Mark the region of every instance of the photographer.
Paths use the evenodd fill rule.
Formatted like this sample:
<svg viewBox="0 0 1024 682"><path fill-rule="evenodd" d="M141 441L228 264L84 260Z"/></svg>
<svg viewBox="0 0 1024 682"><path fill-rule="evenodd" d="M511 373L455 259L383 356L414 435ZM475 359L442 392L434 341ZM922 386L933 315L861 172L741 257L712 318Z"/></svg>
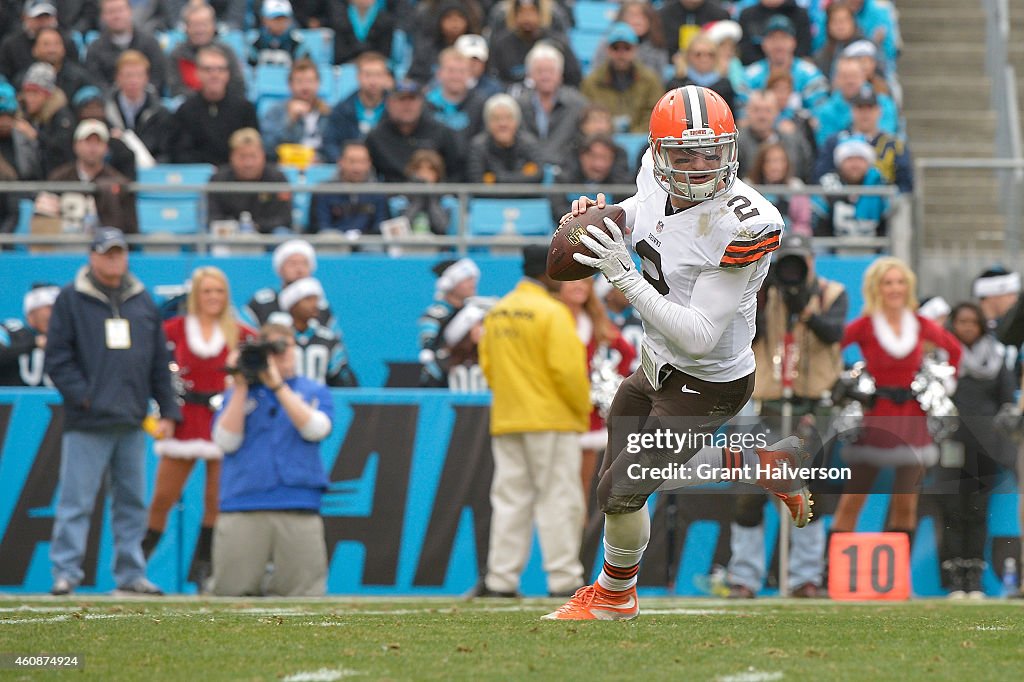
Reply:
<svg viewBox="0 0 1024 682"><path fill-rule="evenodd" d="M259 342L239 347L234 387L225 394L225 405L215 419L212 439L225 452L220 489L220 513L217 520L214 540L213 593L222 596L261 595L314 596L325 594L327 561L322 518L318 515L327 480L321 461L319 443L331 433L333 408L330 394L323 385L296 375L294 331L285 325L267 324L261 328ZM273 563L273 572L265 576L267 563Z"/></svg>
<svg viewBox="0 0 1024 682"><path fill-rule="evenodd" d="M817 276L809 238L798 235L788 235L783 241L760 297L753 348L757 362L753 399L760 402L760 416L777 424L788 401L795 419L814 415L821 404L822 397L830 392L842 369L839 343L842 337L848 305L847 295L842 285ZM732 558L729 568L732 597L753 597L761 587L765 572L763 515L764 495L742 495L737 498L736 518L732 526ZM824 556L824 532L821 524L813 522L806 527L793 530L789 582L793 595L799 597L818 597L822 579Z"/></svg>

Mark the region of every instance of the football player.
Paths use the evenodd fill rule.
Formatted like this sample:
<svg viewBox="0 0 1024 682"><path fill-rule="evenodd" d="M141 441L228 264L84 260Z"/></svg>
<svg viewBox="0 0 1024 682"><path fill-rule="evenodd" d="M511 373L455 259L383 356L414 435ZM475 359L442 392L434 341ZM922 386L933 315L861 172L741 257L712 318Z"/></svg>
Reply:
<svg viewBox="0 0 1024 682"><path fill-rule="evenodd" d="M311 277L303 277L283 288L277 298L282 311L272 313L268 319L269 323L277 323L295 330L296 373L300 376L334 387L358 387L358 380L349 364L346 346L339 330L332 329L321 324L318 316L324 309L325 295L320 281Z"/></svg>
<svg viewBox="0 0 1024 682"><path fill-rule="evenodd" d="M811 516L810 499L804 480L761 480L754 476L732 476L729 472L758 472L758 467L803 466L807 457L798 438L791 437L770 447L745 451L728 447L646 448L629 447L630 437L672 426L678 433L678 418L693 436L710 435L737 413L752 395L755 361L751 346L755 322L756 296L768 272L771 252L778 248L784 223L779 211L760 194L737 178L737 131L732 112L720 95L709 89L692 85L668 91L655 106L650 119L650 148L643 157L635 195L622 202L633 249L644 264L639 273L618 226L608 218L604 221L610 235L592 224L583 240L594 256L574 253L575 260L598 269L624 294L644 323L640 368L622 383L610 407L608 444L598 486L598 499L605 514L604 565L596 584L581 588L568 603L543 618L558 620L615 620L635 618L639 612L635 589L639 564L650 536L650 517L645 500L657 490L709 482L693 472L713 471L726 478L760 484L784 500L797 526L805 526ZM642 473L669 465L686 467L675 481L665 482ZM595 201L582 197L573 203L573 214L582 215L591 206L603 207L605 199L600 193Z"/></svg>
<svg viewBox="0 0 1024 682"><path fill-rule="evenodd" d="M272 265L275 272L280 278L282 289L300 279L310 277L317 271L317 260L315 250L309 242L301 239L291 239L280 244L273 252ZM242 311L243 317L256 329L267 323L273 313L282 311L278 299L279 292L270 287L258 289ZM336 318L326 298L322 298L317 319L321 326L332 330L341 337L341 331Z"/></svg>
<svg viewBox="0 0 1024 682"><path fill-rule="evenodd" d="M0 386L53 386L52 382L44 372L45 345L52 308L60 291L59 287L47 284L34 284L23 299L24 322L14 318L0 321Z"/></svg>

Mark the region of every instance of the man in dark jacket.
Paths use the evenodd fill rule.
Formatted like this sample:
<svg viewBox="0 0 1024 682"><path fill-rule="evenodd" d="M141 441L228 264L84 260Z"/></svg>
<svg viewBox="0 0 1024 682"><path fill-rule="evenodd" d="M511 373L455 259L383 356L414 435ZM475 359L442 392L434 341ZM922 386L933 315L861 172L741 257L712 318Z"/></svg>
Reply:
<svg viewBox="0 0 1024 682"><path fill-rule="evenodd" d="M65 94L70 101L82 87L91 85L96 87L103 85L81 64L76 60L67 59L66 49L59 31L54 28L43 28L38 33L32 51L32 56L36 61L50 64L54 69L56 76L56 84Z"/></svg>
<svg viewBox="0 0 1024 682"><path fill-rule="evenodd" d="M353 140L364 140L368 134L384 117L385 107L385 97L394 84L386 59L383 55L373 52L365 52L356 59L358 89L355 93L337 103L330 114L324 135L323 146L324 160L332 162L337 161L341 149L346 142Z"/></svg>
<svg viewBox="0 0 1024 682"><path fill-rule="evenodd" d="M133 27L132 18L132 9L129 0L100 0L103 29L99 37L89 45L85 63L91 73L108 84L114 81L119 57L127 50L135 50L143 54L149 62L149 80L159 94L163 91L167 76L166 57L155 37L149 32Z"/></svg>
<svg viewBox="0 0 1024 682"><path fill-rule="evenodd" d="M72 138L75 121L74 115L68 107L69 102L65 94L56 85L56 75L52 66L38 61L30 67L23 78L19 95L22 115L14 126L37 144L44 177L57 167L72 160Z"/></svg>
<svg viewBox="0 0 1024 682"><path fill-rule="evenodd" d="M365 139L374 165L383 182L401 182L406 180L405 169L413 153L418 149L431 149L438 152L444 158L448 179L456 182L462 179L465 171L463 153L452 131L424 112L424 98L417 83L410 81L403 81L397 85L387 98L385 117Z"/></svg>
<svg viewBox="0 0 1024 682"><path fill-rule="evenodd" d="M17 74L23 73L33 62L32 50L39 30L43 28L58 28L57 11L53 0L28 0L23 9L21 30L9 34L0 45L0 74L12 81ZM61 30L68 60L78 61L77 47L67 31Z"/></svg>
<svg viewBox="0 0 1024 682"><path fill-rule="evenodd" d="M811 23L807 10L797 4L796 0L761 0L756 4L749 6L740 13L738 20L743 32L739 45L739 57L744 65L750 64L765 57L761 47L761 42L770 19L779 14L789 19L795 28L797 43L795 57L809 57L811 53Z"/></svg>
<svg viewBox="0 0 1024 682"><path fill-rule="evenodd" d="M74 135L74 161L57 168L48 176L49 180L57 182L75 182L80 181L96 183L98 189L90 195L84 195L66 191L60 205L65 225L72 225L77 217L82 222L81 229L85 230L85 223L114 226L128 233L137 233L138 229L134 194L125 189L130 180L105 162L110 136L106 125L101 121L94 119L85 119L77 125ZM81 201L69 200L77 194Z"/></svg>
<svg viewBox="0 0 1024 682"><path fill-rule="evenodd" d="M514 0L510 8L512 25L510 29L492 36L489 52L491 57L489 67L499 80L506 84L522 83L526 75L525 58L532 48L542 41L554 45L564 56L564 81L570 85L578 86L582 79L582 69L564 34L551 28L549 19L545 20L536 2L532 0Z"/></svg>
<svg viewBox="0 0 1024 682"><path fill-rule="evenodd" d="M57 298L50 321L45 368L64 400L64 415L59 493L50 550L54 595L68 595L83 581L82 561L86 553L90 522L96 497L105 480L109 481L113 510L113 530L115 546L114 573L118 591L133 595L160 595L160 590L146 579L141 543L146 527L144 436L141 426L152 397L161 409L156 435L170 435L181 415L171 384L165 338L158 309L140 281L128 271L128 249L122 232L115 228L99 228L92 243L89 261Z"/></svg>
<svg viewBox="0 0 1024 682"><path fill-rule="evenodd" d="M232 220L242 222L242 213L248 213L260 233L289 232L292 222L292 205L290 192L264 192L260 193L210 193L208 203L209 221ZM258 131L252 128L243 128L232 134L229 143L231 149L229 165L217 171L209 182L272 182L283 183L288 182L287 178L275 165L267 163L262 139Z"/></svg>
<svg viewBox="0 0 1024 682"><path fill-rule="evenodd" d="M169 163L171 159L174 125L174 116L163 105L160 97L149 81L149 59L140 52L126 49L117 60L115 86L104 102L104 115L112 130L118 131L121 138L135 152L137 162L142 154L135 144L134 136L156 163Z"/></svg>
<svg viewBox="0 0 1024 682"><path fill-rule="evenodd" d="M702 27L708 23L731 19L728 11L716 0L667 0L659 11L665 38L665 46L670 57L687 46L690 39L701 31Z"/></svg>
<svg viewBox="0 0 1024 682"><path fill-rule="evenodd" d="M229 62L226 51L217 46L210 46L199 49L196 63L201 85L199 91L190 95L174 114L175 126L175 139L172 156L175 163L207 163L222 166L229 158L228 140L235 131L248 127L259 129L255 107L241 94L229 90Z"/></svg>

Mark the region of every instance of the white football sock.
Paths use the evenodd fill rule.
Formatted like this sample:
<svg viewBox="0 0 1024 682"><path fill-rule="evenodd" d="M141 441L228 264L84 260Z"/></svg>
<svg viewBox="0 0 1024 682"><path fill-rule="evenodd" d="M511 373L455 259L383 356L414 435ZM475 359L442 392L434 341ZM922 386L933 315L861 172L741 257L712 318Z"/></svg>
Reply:
<svg viewBox="0 0 1024 682"><path fill-rule="evenodd" d="M647 504L640 510L625 514L605 515L604 557L605 565L596 582L603 588L610 591L625 591L635 586L637 582L638 565L650 539L650 518ZM615 573L617 577L609 576L609 571ZM625 569L621 571L614 570L618 568Z"/></svg>

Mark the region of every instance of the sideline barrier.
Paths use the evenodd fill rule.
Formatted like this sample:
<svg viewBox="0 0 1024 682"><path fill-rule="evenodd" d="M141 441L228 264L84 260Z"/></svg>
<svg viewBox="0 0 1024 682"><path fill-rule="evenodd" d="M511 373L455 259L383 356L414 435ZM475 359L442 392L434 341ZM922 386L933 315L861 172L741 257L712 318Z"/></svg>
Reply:
<svg viewBox="0 0 1024 682"><path fill-rule="evenodd" d="M444 391L350 389L333 391L336 408L334 433L323 444L322 455L331 485L322 505L331 564L327 590L332 594L385 595L457 595L472 587L486 558L490 511L488 497L492 469L489 445L487 395L454 395ZM48 552L55 508L62 414L59 395L48 389L0 389L0 591L20 593L47 592L50 587ZM646 594L699 595L713 564L727 559L733 497L706 491L653 500L652 539L638 578ZM185 582L202 514L203 466L199 466L186 486L181 507L172 512L163 540L151 559L149 577L169 592L194 592L194 586ZM95 510L85 563L86 578L81 594L112 591L110 511L108 507ZM916 536L912 566L914 594L939 594L932 506L922 497L922 521ZM1016 493L998 493L991 498L989 534L1000 549L991 563L1000 567L1005 551L1016 551ZM600 567L601 519L592 517L584 537L584 563L590 572ZM861 517L861 530L881 529L887 510L888 495L871 495ZM546 594L536 543L521 584L524 595ZM673 557L667 557L666 508L678 507ZM774 545L779 520L770 504L765 523L768 552ZM147 452L148 500L151 495L157 460ZM998 593L999 581L989 569L984 580L990 594ZM675 575L675 582L666 589L666 575Z"/></svg>
<svg viewBox="0 0 1024 682"><path fill-rule="evenodd" d="M432 300L436 278L430 268L441 258L430 256L408 256L397 259L381 255L354 254L347 256L319 255L316 276L320 279L345 336L351 364L362 386L385 386L388 362L415 362L417 355L417 320ZM132 253L130 268L151 290L158 285L182 284L193 270L200 265L214 265L224 270L230 280L233 303L240 309L258 288L279 286L269 255L225 258L193 255L146 255ZM84 247L81 254L38 255L0 254L0 267L4 274L4 293L0 297L0 318L22 318L22 297L34 282L68 283L87 260ZM511 290L521 276L521 258L515 255L503 256L472 254L481 271L479 294L487 296L502 296ZM822 276L842 282L846 286L850 300L850 318L858 315L862 305L860 280L872 257L821 256L816 261L817 270Z"/></svg>

